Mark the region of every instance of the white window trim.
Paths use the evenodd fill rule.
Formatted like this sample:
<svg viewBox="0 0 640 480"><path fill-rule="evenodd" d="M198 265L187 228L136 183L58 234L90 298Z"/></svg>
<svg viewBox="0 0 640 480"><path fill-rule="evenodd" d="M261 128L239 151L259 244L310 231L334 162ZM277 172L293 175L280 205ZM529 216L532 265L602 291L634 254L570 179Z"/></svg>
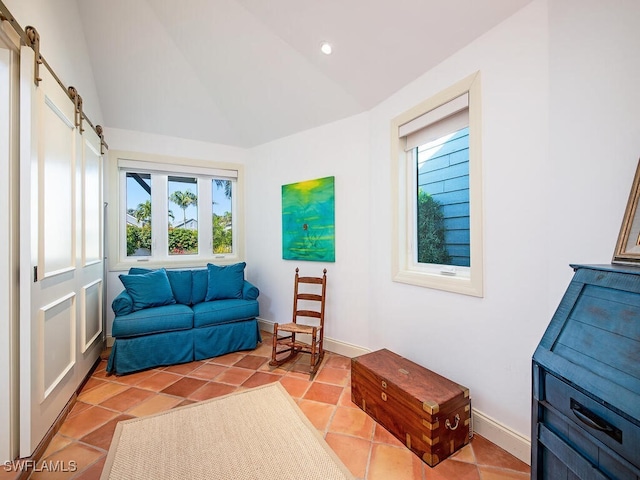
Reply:
<svg viewBox="0 0 640 480"><path fill-rule="evenodd" d="M480 72L476 72L434 96L393 119L391 123L391 137L392 249L392 277L393 281L479 297L483 297L483 219L481 117ZM468 92L469 110L469 155L471 266L467 269L460 270L460 274L452 275L443 274L440 268L417 265L413 259L414 255L413 226L415 222L415 203L411 181L415 175L412 171L414 160L411 152L405 152L405 137L400 134L400 127L408 123Z"/></svg>
<svg viewBox="0 0 640 480"><path fill-rule="evenodd" d="M108 204L107 208L108 228L108 243L107 247L109 267L111 271L122 271L134 266L152 268L156 267L179 268L202 267L208 262L222 265L244 261L244 168L242 164L210 161L123 151L109 151L108 174ZM127 227L121 216L121 206L126 203L126 195L123 195L122 180L123 176L120 167L132 168L140 171L173 173L186 176L191 174L223 179L228 178L236 181L232 197L232 206L234 214L233 254L220 254L206 253L202 250L196 255L172 256L168 255L153 257L127 257L125 248L121 241L125 236L123 229ZM211 192L199 180L198 191L204 201L211 200ZM202 218L205 210L198 208L198 222L206 225L206 219ZM162 249L163 245L155 245L155 249ZM154 196L163 192L153 192ZM167 212L157 214L166 216Z"/></svg>

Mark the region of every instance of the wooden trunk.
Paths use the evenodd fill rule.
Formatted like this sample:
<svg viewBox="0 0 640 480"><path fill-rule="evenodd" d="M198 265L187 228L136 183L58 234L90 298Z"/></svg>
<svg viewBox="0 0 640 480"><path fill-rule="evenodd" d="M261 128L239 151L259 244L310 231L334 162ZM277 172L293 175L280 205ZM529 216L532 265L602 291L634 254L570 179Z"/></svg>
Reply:
<svg viewBox="0 0 640 480"><path fill-rule="evenodd" d="M471 437L470 408L469 390L462 386L388 350L384 349L354 358L351 365L352 384L351 391L352 401L397 438L426 463L433 467L469 442Z"/></svg>

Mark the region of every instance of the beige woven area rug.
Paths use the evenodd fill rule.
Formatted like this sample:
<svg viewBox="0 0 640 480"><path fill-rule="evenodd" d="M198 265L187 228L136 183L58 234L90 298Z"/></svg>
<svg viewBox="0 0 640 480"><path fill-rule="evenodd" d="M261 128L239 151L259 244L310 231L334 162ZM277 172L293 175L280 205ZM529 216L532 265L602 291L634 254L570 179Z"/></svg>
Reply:
<svg viewBox="0 0 640 480"><path fill-rule="evenodd" d="M294 479L341 480L354 478L299 408L279 382L189 405L151 416L122 421L117 425L101 478L105 480L138 479L170 480L183 479L247 480L272 480Z"/></svg>

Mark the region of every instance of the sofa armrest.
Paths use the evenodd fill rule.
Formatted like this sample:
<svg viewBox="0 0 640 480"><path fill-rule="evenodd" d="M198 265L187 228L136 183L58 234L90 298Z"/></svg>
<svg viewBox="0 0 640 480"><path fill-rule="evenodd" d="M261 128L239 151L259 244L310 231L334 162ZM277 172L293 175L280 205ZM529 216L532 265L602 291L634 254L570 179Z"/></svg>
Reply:
<svg viewBox="0 0 640 480"><path fill-rule="evenodd" d="M246 300L255 300L258 298L259 294L259 289L248 281L244 280L244 283L242 293L242 298Z"/></svg>
<svg viewBox="0 0 640 480"><path fill-rule="evenodd" d="M126 315L133 312L133 301L132 297L128 294L126 290L123 290L120 294L115 297L112 303L112 308L116 316Z"/></svg>

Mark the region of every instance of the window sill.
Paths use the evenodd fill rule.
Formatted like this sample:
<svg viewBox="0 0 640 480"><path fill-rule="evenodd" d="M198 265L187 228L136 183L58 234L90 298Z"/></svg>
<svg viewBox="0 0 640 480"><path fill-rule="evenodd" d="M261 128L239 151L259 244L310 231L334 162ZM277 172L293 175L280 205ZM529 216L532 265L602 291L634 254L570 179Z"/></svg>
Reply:
<svg viewBox="0 0 640 480"><path fill-rule="evenodd" d="M208 263L219 265L227 265L237 263L244 261L237 255L225 255L223 256L197 257L176 260L172 259L136 260L128 260L115 262L109 265L111 271L126 271L133 267L154 269L161 268L173 269L192 268L205 268Z"/></svg>
<svg viewBox="0 0 640 480"><path fill-rule="evenodd" d="M422 287L430 288L477 297L483 297L483 288L481 279L475 278L473 275L469 276L453 276L436 273L431 273L407 270L401 270L394 272L392 278L393 281Z"/></svg>

